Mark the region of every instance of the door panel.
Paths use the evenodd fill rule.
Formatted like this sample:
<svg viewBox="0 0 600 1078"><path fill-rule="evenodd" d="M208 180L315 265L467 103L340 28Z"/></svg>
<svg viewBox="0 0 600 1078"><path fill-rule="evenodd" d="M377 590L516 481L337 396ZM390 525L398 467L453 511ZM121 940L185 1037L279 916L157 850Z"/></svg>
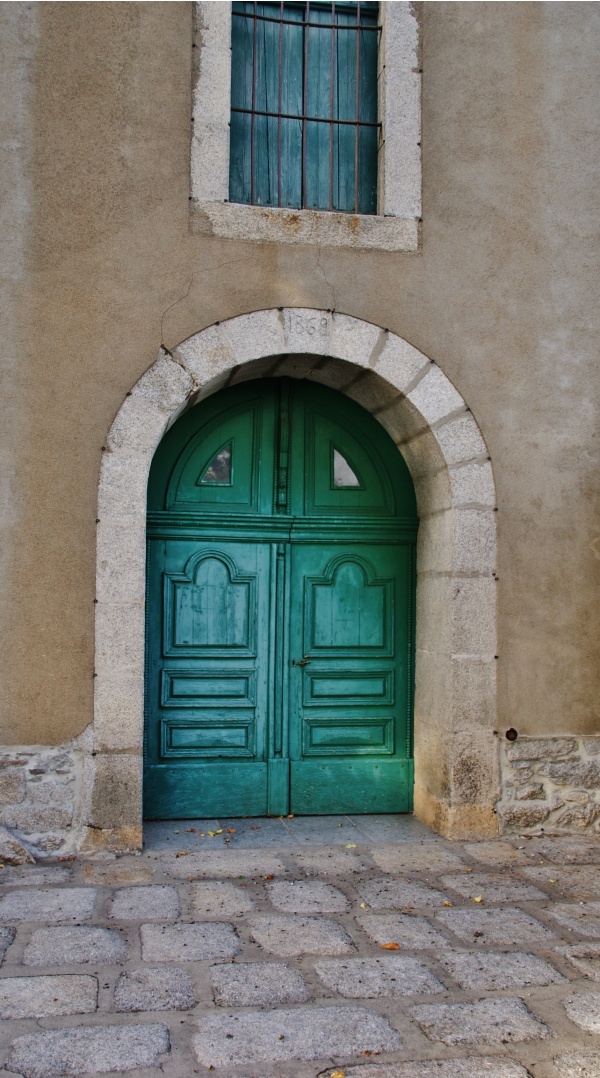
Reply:
<svg viewBox="0 0 600 1078"><path fill-rule="evenodd" d="M147 687L146 804L152 816L168 815L187 798L188 809L183 815L212 815L217 803L226 802L243 814L267 811L266 766L269 700L271 555L269 544L221 542L217 546L208 542L170 539L149 542L149 608L159 621L149 635Z"/></svg>
<svg viewBox="0 0 600 1078"><path fill-rule="evenodd" d="M411 564L408 549L394 545L345 544L342 553L336 544L297 544L291 550L291 593L294 598L290 623L290 707L291 812L320 813L328 797L348 807L336 811L406 811L408 803L405 784L410 743L409 671L407 667ZM358 804L382 805L377 809L356 808ZM323 782L332 783L328 794L321 789Z"/></svg>

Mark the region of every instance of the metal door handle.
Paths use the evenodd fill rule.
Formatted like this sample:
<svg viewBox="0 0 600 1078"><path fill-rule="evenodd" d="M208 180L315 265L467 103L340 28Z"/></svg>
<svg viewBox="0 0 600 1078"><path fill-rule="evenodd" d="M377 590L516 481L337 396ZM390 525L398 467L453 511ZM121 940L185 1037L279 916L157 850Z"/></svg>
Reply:
<svg viewBox="0 0 600 1078"><path fill-rule="evenodd" d="M294 661L292 661L292 665L294 665L302 667L308 665L310 665L311 661L311 660L304 658L302 660Z"/></svg>

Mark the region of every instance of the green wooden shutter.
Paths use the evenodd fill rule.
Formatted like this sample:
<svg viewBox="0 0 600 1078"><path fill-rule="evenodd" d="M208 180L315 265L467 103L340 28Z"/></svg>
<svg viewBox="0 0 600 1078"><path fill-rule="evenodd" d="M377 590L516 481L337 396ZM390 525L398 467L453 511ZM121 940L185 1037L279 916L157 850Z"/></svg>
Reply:
<svg viewBox="0 0 600 1078"><path fill-rule="evenodd" d="M370 213L377 211L377 54L377 3L295 3L279 4L239 2L232 5L232 52L230 200L260 205Z"/></svg>

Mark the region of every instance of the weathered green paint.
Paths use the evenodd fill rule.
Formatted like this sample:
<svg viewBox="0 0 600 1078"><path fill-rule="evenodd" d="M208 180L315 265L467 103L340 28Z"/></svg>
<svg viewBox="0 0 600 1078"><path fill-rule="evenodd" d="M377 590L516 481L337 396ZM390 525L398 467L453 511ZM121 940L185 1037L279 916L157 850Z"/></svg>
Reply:
<svg viewBox="0 0 600 1078"><path fill-rule="evenodd" d="M283 380L247 384L219 394L186 413L165 436L152 465L148 494L147 672L145 760L145 813L150 818L191 816L350 812L394 812L410 810L412 782L411 743L414 559L417 520L414 492L407 468L385 431L355 403L323 387ZM202 482L208 466L224 446L231 447L231 469L224 482ZM336 487L332 464L334 449L346 458L361 483Z"/></svg>

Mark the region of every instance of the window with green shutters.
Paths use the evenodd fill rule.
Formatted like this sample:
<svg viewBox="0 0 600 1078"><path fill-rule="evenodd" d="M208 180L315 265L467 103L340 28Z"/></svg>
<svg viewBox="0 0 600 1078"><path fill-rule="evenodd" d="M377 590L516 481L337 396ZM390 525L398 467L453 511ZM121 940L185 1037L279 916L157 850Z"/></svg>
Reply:
<svg viewBox="0 0 600 1078"><path fill-rule="evenodd" d="M366 214L377 214L377 158L380 135L377 100L378 3L275 3L233 2L232 7L232 55L229 201L260 206L284 207Z"/></svg>

